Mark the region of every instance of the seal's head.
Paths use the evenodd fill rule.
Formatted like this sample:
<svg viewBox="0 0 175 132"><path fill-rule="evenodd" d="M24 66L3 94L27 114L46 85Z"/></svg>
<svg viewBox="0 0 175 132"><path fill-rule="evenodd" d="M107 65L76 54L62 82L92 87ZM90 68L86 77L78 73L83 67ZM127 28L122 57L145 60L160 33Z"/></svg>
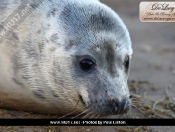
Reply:
<svg viewBox="0 0 175 132"><path fill-rule="evenodd" d="M49 109L49 112L62 114L71 113L71 111L88 112L101 115L101 116L115 114L121 114L126 112L130 108L131 104L127 82L132 52L130 36L123 22L115 12L105 5L96 0L51 0L49 1L45 0L35 13L31 14L34 16L25 22L25 26L21 27L21 32L25 30L25 34L18 35L21 43L20 60L22 66L23 77L28 83L35 99L33 99L45 109L38 108L34 111L39 112L46 111L46 105Z"/></svg>
<svg viewBox="0 0 175 132"><path fill-rule="evenodd" d="M129 92L127 84L128 75L132 51L130 37L128 31L122 21L116 13L106 6L97 1L92 0L91 2L83 2L79 4L75 1L71 3L65 5L63 10L60 16L60 20L62 21L62 26L69 40L65 47L65 50L70 53L72 60L72 64L73 66L71 70L76 83L76 88L79 93L79 98L86 109L88 109L94 113L97 113L101 115L120 114L127 112L131 105Z"/></svg>

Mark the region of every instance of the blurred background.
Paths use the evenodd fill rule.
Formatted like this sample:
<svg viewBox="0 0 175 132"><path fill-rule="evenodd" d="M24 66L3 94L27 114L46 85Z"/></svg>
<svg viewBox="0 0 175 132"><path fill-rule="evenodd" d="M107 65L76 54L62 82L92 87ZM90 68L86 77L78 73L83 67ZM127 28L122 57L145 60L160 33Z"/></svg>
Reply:
<svg viewBox="0 0 175 132"><path fill-rule="evenodd" d="M148 88L144 90L150 95L156 96L160 96L165 93L165 87L170 87L171 92L175 93L175 22L160 22L162 23L154 22L156 23L150 22L140 22L139 17L139 4L142 0L100 0L104 3L116 11L122 19L126 25L130 33L131 38L133 46L133 53L130 72L129 80L143 81L146 82L153 83L157 89L154 93Z"/></svg>

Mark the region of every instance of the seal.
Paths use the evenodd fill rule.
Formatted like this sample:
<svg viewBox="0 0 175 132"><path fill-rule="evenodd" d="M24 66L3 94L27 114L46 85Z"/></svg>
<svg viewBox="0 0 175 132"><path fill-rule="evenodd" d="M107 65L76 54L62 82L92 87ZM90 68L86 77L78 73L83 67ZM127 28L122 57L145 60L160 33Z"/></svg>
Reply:
<svg viewBox="0 0 175 132"><path fill-rule="evenodd" d="M0 45L0 106L11 109L27 111L39 113L65 115L74 112L76 113L103 116L113 115L126 113L129 109L131 105L131 101L127 83L132 52L131 42L129 33L123 22L117 14L111 9L97 0L44 0L30 16L22 22L14 32L4 41ZM11 14L13 10L17 8L21 1L22 0L8 0L4 1L0 1L0 20L4 20L7 16ZM28 5L32 8L35 6Z"/></svg>

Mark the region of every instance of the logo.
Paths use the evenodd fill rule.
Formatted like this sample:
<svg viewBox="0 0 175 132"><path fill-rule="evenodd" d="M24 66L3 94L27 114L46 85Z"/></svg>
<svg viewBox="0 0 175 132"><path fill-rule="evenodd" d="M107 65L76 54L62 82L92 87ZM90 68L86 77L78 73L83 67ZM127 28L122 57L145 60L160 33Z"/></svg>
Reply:
<svg viewBox="0 0 175 132"><path fill-rule="evenodd" d="M175 22L175 2L161 2L163 1L159 2L158 1L154 2L141 2L140 5L140 21L143 22Z"/></svg>

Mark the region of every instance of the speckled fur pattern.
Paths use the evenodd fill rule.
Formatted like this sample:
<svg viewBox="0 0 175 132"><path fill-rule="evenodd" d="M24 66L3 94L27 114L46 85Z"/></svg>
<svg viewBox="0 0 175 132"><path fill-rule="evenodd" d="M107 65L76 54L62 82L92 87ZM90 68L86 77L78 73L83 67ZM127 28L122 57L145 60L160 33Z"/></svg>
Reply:
<svg viewBox="0 0 175 132"><path fill-rule="evenodd" d="M132 52L130 37L125 25L116 13L108 7L97 0L44 0L43 2L4 42L0 44L0 101L1 107L3 107L40 113L58 114L63 115L75 111L81 112L88 109L90 112L110 115L110 110L107 106L108 100L116 99L120 102L124 98L129 99L129 92L127 84L128 75L125 71L123 65L126 54L131 58ZM92 56L96 61L96 69L90 73L86 73L80 70L77 65L79 58L85 55ZM0 20L4 19L20 4L21 0L8 0L4 1L0 1ZM80 101L80 96L83 103Z"/></svg>

